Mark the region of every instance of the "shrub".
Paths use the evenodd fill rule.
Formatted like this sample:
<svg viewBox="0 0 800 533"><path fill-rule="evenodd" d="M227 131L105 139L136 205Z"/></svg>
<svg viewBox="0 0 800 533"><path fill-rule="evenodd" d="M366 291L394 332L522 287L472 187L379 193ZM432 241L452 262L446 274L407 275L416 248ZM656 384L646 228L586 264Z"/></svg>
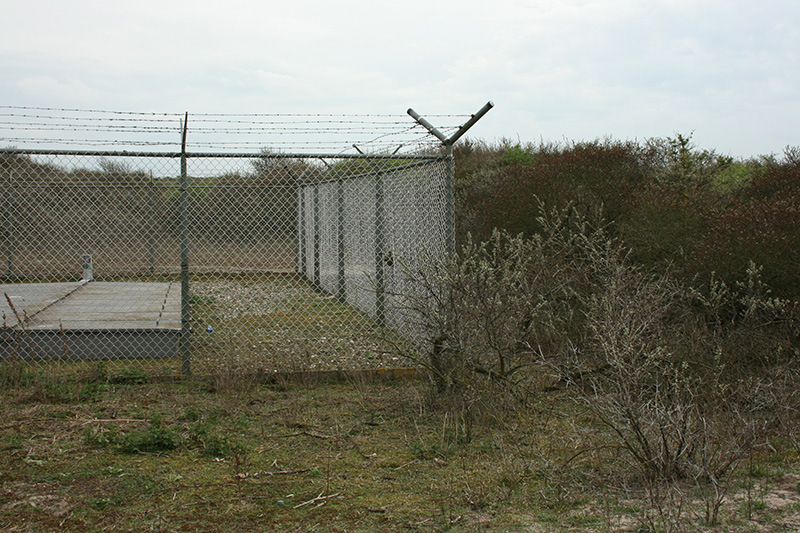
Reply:
<svg viewBox="0 0 800 533"><path fill-rule="evenodd" d="M457 204L460 242L465 242L467 231L478 241L489 239L495 227L513 234L522 233L530 237L540 231L538 224L539 204L543 203L549 208L562 209L569 204L586 214L603 212L608 220L613 222L627 213L630 207L633 192L644 183L647 176L647 168L643 166L641 150L634 143L605 142L578 143L564 147L553 145L541 145L537 147L515 145L506 147L505 151L498 159L498 164L485 167L457 181Z"/></svg>
<svg viewBox="0 0 800 533"><path fill-rule="evenodd" d="M181 442L180 435L172 429L158 426L152 426L145 430L138 430L132 431L124 435L119 438L118 445L120 450L127 453L170 451L180 446Z"/></svg>
<svg viewBox="0 0 800 533"><path fill-rule="evenodd" d="M717 213L711 221L709 229L692 256L689 271L707 279L711 272L730 284L745 282L746 267L751 261L763 267L762 276L766 283L784 297L800 298L800 278L796 275L800 270L800 165L788 164L766 166L763 175L741 191L737 198L725 209Z"/></svg>
<svg viewBox="0 0 800 533"><path fill-rule="evenodd" d="M163 426L163 419L158 415L154 415L149 422L149 428L142 430L135 430L125 433L120 432L115 429L107 430L103 428L89 428L84 433L84 439L88 445L96 447L114 447L125 453L156 452L173 450L183 444L180 434L172 428Z"/></svg>
<svg viewBox="0 0 800 533"><path fill-rule="evenodd" d="M589 218L574 206L546 212L539 203L538 232L527 238L495 230L490 240L480 243L469 242L452 264L405 269L417 291L406 302L429 341L427 357L419 361L430 369L437 391L471 413L475 406L509 405L509 400L525 400L538 391L543 367L569 386L568 390L611 430L612 445L624 451L640 477L653 483L689 483L695 485L706 500L706 522L714 523L726 492L726 481L740 461L750 455L777 427L773 418L795 423L787 414L799 407L795 392L800 371L800 313L791 301L772 296L757 267L751 263L742 282L731 286L713 277L705 286L690 287L669 270L653 271L633 264L629 250L609 233L602 218Z"/></svg>
<svg viewBox="0 0 800 533"><path fill-rule="evenodd" d="M534 166L536 159L536 151L535 147L529 144L524 146L519 143L514 144L506 144L502 154L497 161L502 165L509 165Z"/></svg>
<svg viewBox="0 0 800 533"><path fill-rule="evenodd" d="M459 399L466 405L473 405L496 399L506 402L510 399L525 400L541 376L535 371L541 351L560 352L571 339L581 335L578 293L587 282L580 279L585 273L573 266L581 260L579 247L572 241L579 236L593 235L599 244L606 237L603 228L594 227L572 207L537 218L543 230L529 238L496 229L489 240L479 243L468 241L457 258L448 264L429 262L413 270L406 268L405 275L416 289L402 296L412 316L418 321L417 328L427 340L429 350L424 359L409 353L416 361L429 369L439 392ZM540 212L544 212L544 204L538 203Z"/></svg>
<svg viewBox="0 0 800 533"><path fill-rule="evenodd" d="M200 444L201 448L200 453L205 456L216 458L228 457L236 455L242 455L245 451L242 445L228 435L224 435L210 422L198 422L194 424L191 430L191 435L193 440Z"/></svg>
<svg viewBox="0 0 800 533"><path fill-rule="evenodd" d="M797 409L798 333L798 313L790 301L772 297L760 278L760 270L751 264L745 282L732 287L715 280L703 291L686 287L667 272L657 275L631 264L623 253L612 248L592 247L586 249L592 289L581 293L586 336L571 345L567 354L546 359L581 401L612 431L613 441L624 450L644 479L660 483L693 483L705 500L705 522L714 524L727 491L727 481L738 463L752 454L777 428L773 420Z"/></svg>
<svg viewBox="0 0 800 533"><path fill-rule="evenodd" d="M663 268L672 265L685 265L686 257L694 251L703 237L707 227L705 202L700 199L690 198L676 190L654 184L650 184L633 193L630 211L625 218L619 222L617 229L619 235L631 249L631 257L635 262L648 268L653 267Z"/></svg>

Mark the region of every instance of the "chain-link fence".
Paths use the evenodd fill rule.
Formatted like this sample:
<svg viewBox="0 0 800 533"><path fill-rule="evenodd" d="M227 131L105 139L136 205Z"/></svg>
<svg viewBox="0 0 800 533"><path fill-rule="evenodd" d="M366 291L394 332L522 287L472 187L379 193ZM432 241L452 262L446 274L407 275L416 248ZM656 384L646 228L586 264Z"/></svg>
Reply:
<svg viewBox="0 0 800 533"><path fill-rule="evenodd" d="M409 155L332 156L273 154L215 154L27 151L0 149L0 187L2 191L2 328L0 336L0 364L19 364L83 372L100 363L159 375L212 374L226 371L267 372L290 370L395 367L407 364L397 353L396 344L417 342L397 295L413 289L404 285L403 268L423 259L440 258L450 250L452 234L451 161L445 156Z"/></svg>

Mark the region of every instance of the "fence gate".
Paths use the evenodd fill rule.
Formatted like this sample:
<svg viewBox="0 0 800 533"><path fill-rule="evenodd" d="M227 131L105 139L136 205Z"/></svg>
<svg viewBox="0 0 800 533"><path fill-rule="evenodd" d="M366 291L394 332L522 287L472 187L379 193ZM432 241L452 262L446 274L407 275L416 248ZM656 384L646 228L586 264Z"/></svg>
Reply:
<svg viewBox="0 0 800 533"><path fill-rule="evenodd" d="M396 349L418 345L413 320L403 309L402 295L411 290L402 273L424 261L439 261L452 252L452 142L434 155L414 153L321 154L268 152L191 153L186 150L186 121L180 151L167 152L28 149L0 149L0 186L2 190L2 328L0 332L0 363L54 368L77 374L92 371L98 364L160 375L399 367L409 364Z"/></svg>

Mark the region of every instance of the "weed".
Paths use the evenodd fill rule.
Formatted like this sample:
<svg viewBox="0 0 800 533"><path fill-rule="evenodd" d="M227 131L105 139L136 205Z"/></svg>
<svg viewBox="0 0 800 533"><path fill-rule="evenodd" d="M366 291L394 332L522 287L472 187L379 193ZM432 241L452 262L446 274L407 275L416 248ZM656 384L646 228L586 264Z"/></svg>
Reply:
<svg viewBox="0 0 800 533"><path fill-rule="evenodd" d="M92 381L82 387L78 396L79 401L86 402L98 401L102 394L108 390L108 385L101 382Z"/></svg>
<svg viewBox="0 0 800 533"><path fill-rule="evenodd" d="M132 368L130 369L125 369L114 375L109 378L109 382L115 384L135 384L139 385L149 382L149 376L144 371L139 368Z"/></svg>
<svg viewBox="0 0 800 533"><path fill-rule="evenodd" d="M245 447L235 439L226 434L222 434L213 422L197 422L192 427L190 431L191 439L195 442L200 445L201 455L216 458L222 458L243 455L245 452Z"/></svg>
<svg viewBox="0 0 800 533"><path fill-rule="evenodd" d="M158 427L151 427L146 430L140 430L132 431L119 438L117 444L120 450L127 453L171 451L181 445L181 440L180 435L170 428Z"/></svg>
<svg viewBox="0 0 800 533"><path fill-rule="evenodd" d="M117 445L121 451L128 453L169 451L174 449L181 445L182 439L175 429L164 426L162 417L158 415L154 415L149 422L149 427L144 430L135 430L121 436L118 440Z"/></svg>
<svg viewBox="0 0 800 533"><path fill-rule="evenodd" d="M149 423L149 428L142 430L134 430L124 433L119 431L114 427L107 429L101 426L87 428L84 432L84 442L92 447L101 448L112 447L124 453L150 453L174 450L182 444L181 436L175 429L164 426L162 418L154 414Z"/></svg>
<svg viewBox="0 0 800 533"><path fill-rule="evenodd" d="M3 439L4 443L1 449L10 450L17 450L22 449L23 445L27 439L27 437L20 433L11 433Z"/></svg>
<svg viewBox="0 0 800 533"><path fill-rule="evenodd" d="M180 421L191 422L196 422L202 419L202 414L200 410L195 406L189 406L184 409L183 413L179 419Z"/></svg>
<svg viewBox="0 0 800 533"><path fill-rule="evenodd" d="M89 446L97 448L103 448L115 445L120 439L120 433L114 428L108 429L101 426L91 427L84 430L83 433L84 442Z"/></svg>

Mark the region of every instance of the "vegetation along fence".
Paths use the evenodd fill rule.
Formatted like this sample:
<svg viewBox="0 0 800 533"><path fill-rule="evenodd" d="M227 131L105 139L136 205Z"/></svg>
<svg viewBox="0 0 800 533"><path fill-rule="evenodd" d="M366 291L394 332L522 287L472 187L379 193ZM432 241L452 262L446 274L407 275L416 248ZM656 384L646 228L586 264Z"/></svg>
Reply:
<svg viewBox="0 0 800 533"><path fill-rule="evenodd" d="M412 319L403 309L403 295L415 289L404 279L403 270L424 261L439 261L453 251L452 144L479 116L474 116L449 138L417 115L415 125L438 137L446 149L405 152L401 150L329 154L269 152L189 152L186 147L188 117L182 117L180 149L169 152L6 148L0 151L0 176L2 191L2 329L0 335L0 364L53 368L79 373L92 371L99 364L161 375L396 367L406 364L395 348L419 345Z"/></svg>

